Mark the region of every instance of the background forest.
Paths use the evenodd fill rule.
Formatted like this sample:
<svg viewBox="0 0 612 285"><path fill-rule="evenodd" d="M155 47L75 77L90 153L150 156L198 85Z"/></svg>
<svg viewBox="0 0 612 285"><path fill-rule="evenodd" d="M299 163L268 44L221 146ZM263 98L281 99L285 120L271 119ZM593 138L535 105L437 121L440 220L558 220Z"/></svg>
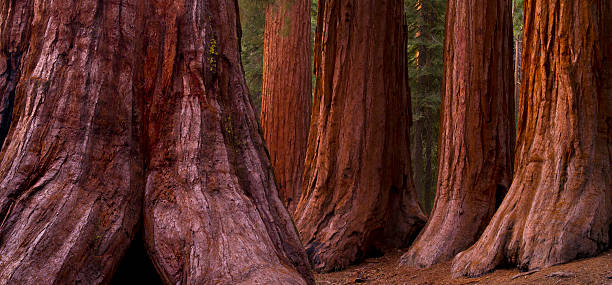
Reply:
<svg viewBox="0 0 612 285"><path fill-rule="evenodd" d="M443 55L446 0L405 0L404 4L408 37L407 49L409 58L410 89L412 102L412 121L411 135L412 161L416 188L419 195L419 200L424 210L429 213L433 206L435 196L437 176L438 142L443 76ZM254 108L257 115L261 112L265 15L266 6L274 0L239 0L240 15L242 27L242 60L247 83ZM520 55L523 15L523 0L513 0L513 17L515 48L515 86L515 99L517 103L520 83ZM311 16L312 42L314 45L314 32L316 25L318 0L312 0Z"/></svg>

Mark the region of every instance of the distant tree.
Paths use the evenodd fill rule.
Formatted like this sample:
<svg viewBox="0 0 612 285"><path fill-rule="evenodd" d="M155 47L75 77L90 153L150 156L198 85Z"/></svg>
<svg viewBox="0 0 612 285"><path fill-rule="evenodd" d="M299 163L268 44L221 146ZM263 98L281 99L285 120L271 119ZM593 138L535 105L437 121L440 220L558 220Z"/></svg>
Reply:
<svg viewBox="0 0 612 285"><path fill-rule="evenodd" d="M515 90L514 94L515 100L515 107L516 117L518 114L518 110L520 95L520 74L521 62L522 40L523 11L523 0L513 0L513 7L514 45L514 64L515 72L514 70Z"/></svg>
<svg viewBox="0 0 612 285"><path fill-rule="evenodd" d="M263 59L266 7L271 3L273 3L277 0L238 0L240 12L240 20L242 28L241 51L242 61L247 85L255 113L259 115L261 112L261 102L263 78Z"/></svg>
<svg viewBox="0 0 612 285"><path fill-rule="evenodd" d="M478 242L455 258L452 269L454 275L478 276L504 264L515 264L522 270L539 269L600 253L610 247L612 235L612 36L612 2L605 0L582 1L576 0L525 0L525 7L521 80L522 84L519 111L518 136L515 159L516 171L508 194Z"/></svg>
<svg viewBox="0 0 612 285"><path fill-rule="evenodd" d="M412 179L409 142L409 129L411 121L407 68L405 21L402 0L387 0L374 3L369 0L347 0L335 1L320 0L315 40L315 68L316 78L314 104L306 161L302 195L295 214L297 226L313 266L319 271L328 271L344 267L385 246L407 246L424 224L425 217L417 201Z"/></svg>
<svg viewBox="0 0 612 285"><path fill-rule="evenodd" d="M312 103L311 38L310 22L311 18L311 5L310 0L279 0L267 7L263 74L262 107L261 120L264 137L270 153L271 161L274 169L280 197L292 215L300 198Z"/></svg>
<svg viewBox="0 0 612 285"><path fill-rule="evenodd" d="M437 164L437 148L443 75L443 61L442 56L444 36L444 19L446 0L404 0L407 21L409 68L411 92L412 96L413 128L411 135L411 141L415 186L424 209L429 212L433 205L435 191Z"/></svg>
<svg viewBox="0 0 612 285"><path fill-rule="evenodd" d="M512 163L514 140L513 74L512 61L513 55L511 5L511 0L478 0L469 2L461 0L449 0L448 5L445 48L445 90L442 102L442 111L437 193L433 211L423 231L401 260L404 265L426 267L453 258L455 254L469 247L478 237L489 221L510 185L512 177ZM498 17L487 17L493 14Z"/></svg>

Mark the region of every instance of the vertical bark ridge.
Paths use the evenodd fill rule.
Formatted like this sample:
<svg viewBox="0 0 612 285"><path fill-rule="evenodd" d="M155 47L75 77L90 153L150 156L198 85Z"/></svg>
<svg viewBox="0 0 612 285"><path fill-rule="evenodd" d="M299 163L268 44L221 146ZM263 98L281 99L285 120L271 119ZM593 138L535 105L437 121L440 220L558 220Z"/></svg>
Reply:
<svg viewBox="0 0 612 285"><path fill-rule="evenodd" d="M282 0L268 6L266 12L266 27L264 43L263 84L261 121L265 140L269 150L281 199L292 215L300 197L312 104L312 88L310 54L311 45L310 34L310 13L311 5L310 0Z"/></svg>
<svg viewBox="0 0 612 285"><path fill-rule="evenodd" d="M137 19L133 1L107 2L91 1L46 1L34 3L30 1L5 1L2 5L2 62L6 62L7 52L14 54L10 61L11 68L20 67L1 79L2 97L14 90L14 106L10 131L0 154L0 206L4 215L0 229L0 281L7 284L93 283L108 282L123 252L128 245L139 217L143 185L135 155L139 153L138 146L132 144L133 127L132 114L132 83L134 50L131 43L135 42Z"/></svg>
<svg viewBox="0 0 612 285"><path fill-rule="evenodd" d="M311 121L302 195L296 211L296 223L310 258L317 271L328 271L344 267L363 258L370 251L383 248L382 244L393 246L407 245L423 225L425 217L417 201L410 167L409 128L411 117L406 65L406 36L402 1L390 0L378 2L377 1L320 1L315 41L315 61L316 79L313 115Z"/></svg>
<svg viewBox="0 0 612 285"><path fill-rule="evenodd" d="M612 218L612 165L611 155L612 136L611 71L610 57L612 59L610 29L612 22L612 5L607 1L584 1L532 0L525 2L522 67L522 85L519 111L518 138L515 160L516 170L513 182L508 194L478 242L455 258L452 269L454 275L476 276L490 271L502 263L516 264L522 270L538 269L594 255L609 247Z"/></svg>
<svg viewBox="0 0 612 285"><path fill-rule="evenodd" d="M401 264L418 267L428 267L434 264L451 259L454 255L470 246L481 234L495 211L498 191L504 192L509 188L512 175L512 160L514 141L514 114L512 52L511 0L484 1L448 1L445 52L445 90L442 100L442 112L437 193L433 211L427 225L410 249L401 259Z"/></svg>
<svg viewBox="0 0 612 285"><path fill-rule="evenodd" d="M145 70L155 70L145 76L147 127L147 144L149 150L145 206L145 240L154 264L165 282L194 284L213 283L276 283L299 284L314 283L307 260L291 218L278 196L271 168L255 116L250 103L242 70L239 51L239 28L237 2L222 0L184 0L180 1L160 1L148 10L148 19L162 19L148 22Z"/></svg>
<svg viewBox="0 0 612 285"><path fill-rule="evenodd" d="M21 57L26 50L29 43L30 29L33 13L33 6L31 1L5 1L0 8L0 112L0 150L8 134L11 124L15 95L15 89L20 77L20 69Z"/></svg>

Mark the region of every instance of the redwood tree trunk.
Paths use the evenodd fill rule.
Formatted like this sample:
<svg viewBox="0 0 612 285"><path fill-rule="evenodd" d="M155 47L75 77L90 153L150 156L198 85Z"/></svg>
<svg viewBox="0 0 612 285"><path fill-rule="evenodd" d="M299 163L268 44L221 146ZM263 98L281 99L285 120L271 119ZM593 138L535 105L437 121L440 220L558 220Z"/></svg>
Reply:
<svg viewBox="0 0 612 285"><path fill-rule="evenodd" d="M292 221L279 198L262 138L249 101L241 68L239 49L239 26L236 0L198 0L162 1L124 0L119 2L90 0L80 1L57 0L40 2L10 1L1 5L0 90L3 96L15 86L14 109L7 138L0 155L0 284L87 284L108 283L136 230L144 206L144 239L156 269L167 284L263 283L314 284L305 254ZM6 51L18 53L19 64L8 63L11 54Z"/></svg>
<svg viewBox="0 0 612 285"><path fill-rule="evenodd" d="M0 66L4 66L0 82L1 97L14 94L14 109L7 138L0 154L0 284L92 284L108 282L135 231L141 210L143 187L141 153L135 135L138 128L135 121L133 90L134 66L136 53L132 43L138 41L135 1L108 1L87 0L79 1L28 1L3 1L0 12L1 44Z"/></svg>
<svg viewBox="0 0 612 285"><path fill-rule="evenodd" d="M476 276L490 271L504 263L516 264L521 270L531 270L546 267L599 253L610 246L610 226L612 222L612 117L612 2L605 0L590 1L533 0L525 2L525 13L522 66L522 85L519 115L517 152L515 160L517 168L509 193L478 242L455 258L452 269L454 275Z"/></svg>
<svg viewBox="0 0 612 285"><path fill-rule="evenodd" d="M14 107L15 91L18 80L20 76L20 71L19 67L23 53L27 50L30 31L30 27L33 9L31 1L4 1L0 6L0 109L0 150L8 133Z"/></svg>
<svg viewBox="0 0 612 285"><path fill-rule="evenodd" d="M146 96L147 168L144 219L146 245L156 267L165 283L204 284L230 283L259 284L292 284L315 283L307 259L290 216L279 198L270 164L248 94L240 60L237 1L217 0L167 0L158 2L147 10L146 52L144 70L156 70L144 74L144 92Z"/></svg>
<svg viewBox="0 0 612 285"><path fill-rule="evenodd" d="M424 223L425 218L417 201L410 168L409 128L411 120L409 91L407 78L406 33L404 29L403 0L370 1L366 0L343 0L339 1L320 1L315 44L315 59L316 81L314 105L305 166L304 189L296 211L296 222L308 254L316 270L327 271L343 267L362 258L373 249L381 249L381 245L402 246L409 244Z"/></svg>
<svg viewBox="0 0 612 285"><path fill-rule="evenodd" d="M268 6L266 13L266 20L264 44L263 80L262 97L262 110L261 117L264 136L270 155L275 175L280 197L290 213L294 212L301 193L301 188L308 137L308 130L312 105L312 85L310 55L311 49L311 39L310 18L311 0L281 0Z"/></svg>
<svg viewBox="0 0 612 285"><path fill-rule="evenodd" d="M511 0L478 0L474 1L450 0L447 7L445 51L445 90L442 100L442 108L437 193L433 211L424 230L401 260L401 264L419 267L428 267L434 264L451 259L454 255L470 246L480 235L495 212L497 196L505 192L510 185L512 174L512 158L514 142L513 55Z"/></svg>
<svg viewBox="0 0 612 285"><path fill-rule="evenodd" d="M144 70L159 70L145 74L147 148L149 149L144 213L145 237L148 250L159 273L167 284L266 283L290 284L315 283L307 259L290 216L278 196L271 168L255 116L251 106L240 60L238 10L237 1L217 0L158 1L149 11L145 47L147 51Z"/></svg>

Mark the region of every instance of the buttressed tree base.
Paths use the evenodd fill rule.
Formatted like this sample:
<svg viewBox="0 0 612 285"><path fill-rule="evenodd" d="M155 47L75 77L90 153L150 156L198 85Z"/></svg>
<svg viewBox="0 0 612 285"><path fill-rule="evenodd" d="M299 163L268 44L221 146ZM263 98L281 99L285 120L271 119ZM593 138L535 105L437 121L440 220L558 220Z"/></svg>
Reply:
<svg viewBox="0 0 612 285"><path fill-rule="evenodd" d="M515 264L522 270L538 269L597 254L610 247L612 228L612 93L612 2L604 0L592 1L531 0L525 2L525 14L518 131L515 162L516 170L512 185L504 201L475 245L454 258L452 269L454 275L477 276L491 271L500 264Z"/></svg>
<svg viewBox="0 0 612 285"><path fill-rule="evenodd" d="M239 26L236 1L216 0L143 1L52 0L36 1L2 1L0 11L0 133L4 142L0 155L0 281L5 284L87 284L108 283L141 223L144 228L145 247L162 280L168 284L267 283L314 284L306 256L290 217L278 196L270 165L248 96L241 68L239 49Z"/></svg>
<svg viewBox="0 0 612 285"><path fill-rule="evenodd" d="M406 35L404 28L403 0L372 1L366 0L319 1L319 11L315 39L315 69L316 75L314 105L311 121L302 195L295 214L297 228L315 270L329 271L345 267L386 246L395 247L407 246L415 237L424 224L425 217L417 201L411 171L409 140L411 113L407 74Z"/></svg>

